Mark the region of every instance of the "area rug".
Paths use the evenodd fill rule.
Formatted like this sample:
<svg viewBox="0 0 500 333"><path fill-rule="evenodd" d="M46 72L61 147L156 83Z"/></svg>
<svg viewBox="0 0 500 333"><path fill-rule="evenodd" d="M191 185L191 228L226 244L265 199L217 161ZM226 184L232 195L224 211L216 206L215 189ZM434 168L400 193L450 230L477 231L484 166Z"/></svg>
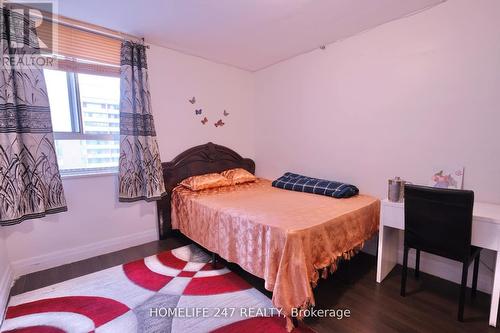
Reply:
<svg viewBox="0 0 500 333"><path fill-rule="evenodd" d="M76 332L115 332L119 333L138 332L173 332L177 333L212 332L222 333L231 332L243 333L250 332L264 332L277 333L286 332L285 320L273 306L269 299L236 274L221 265L213 267L207 254L194 245L189 245L139 260L12 297L9 302L6 316L1 328L1 332L38 332L43 333ZM314 332L303 325L294 329L293 333L309 333Z"/></svg>

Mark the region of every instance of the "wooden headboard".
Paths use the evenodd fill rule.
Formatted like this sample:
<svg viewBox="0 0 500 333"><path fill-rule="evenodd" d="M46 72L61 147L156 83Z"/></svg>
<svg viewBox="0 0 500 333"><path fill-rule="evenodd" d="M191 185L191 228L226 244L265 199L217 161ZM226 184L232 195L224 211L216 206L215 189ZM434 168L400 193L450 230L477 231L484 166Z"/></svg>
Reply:
<svg viewBox="0 0 500 333"><path fill-rule="evenodd" d="M226 147L210 143L193 147L181 153L171 161L162 163L163 175L167 194L161 200L157 201L158 213L158 224L160 239L166 238L171 233L171 198L172 190L183 180L191 176L209 173L218 173L231 168L242 168L254 174L255 172L255 164L253 160L241 157L238 153Z"/></svg>

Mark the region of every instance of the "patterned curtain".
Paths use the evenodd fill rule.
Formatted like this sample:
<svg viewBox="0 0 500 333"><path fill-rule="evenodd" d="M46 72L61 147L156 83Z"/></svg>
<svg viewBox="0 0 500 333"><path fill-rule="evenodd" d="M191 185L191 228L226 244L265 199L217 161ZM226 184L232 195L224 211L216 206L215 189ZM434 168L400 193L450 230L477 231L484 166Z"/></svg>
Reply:
<svg viewBox="0 0 500 333"><path fill-rule="evenodd" d="M119 200L126 202L141 200L151 201L160 199L165 194L165 190L160 157L156 136L151 106L148 78L145 46L125 40L121 47L121 67L120 71L121 81L120 112L120 150L119 173Z"/></svg>
<svg viewBox="0 0 500 333"><path fill-rule="evenodd" d="M26 65L10 65L4 61L14 58L36 56L33 50L38 47L36 35L25 38L25 24L33 24L20 14L0 8L0 19L2 58L0 66L0 225L13 225L26 219L42 217L47 214L67 211L66 203L55 151L47 91L42 69L32 64Z"/></svg>

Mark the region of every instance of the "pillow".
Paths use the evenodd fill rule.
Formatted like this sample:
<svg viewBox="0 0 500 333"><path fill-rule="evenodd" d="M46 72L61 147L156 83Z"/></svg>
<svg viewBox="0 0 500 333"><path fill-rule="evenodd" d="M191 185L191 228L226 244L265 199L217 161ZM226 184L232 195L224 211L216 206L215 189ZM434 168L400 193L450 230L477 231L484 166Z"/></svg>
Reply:
<svg viewBox="0 0 500 333"><path fill-rule="evenodd" d="M230 180L233 185L245 183L254 181L258 178L252 174L244 169L240 168L237 168L233 169L227 170L221 173L221 175L225 177L229 180Z"/></svg>
<svg viewBox="0 0 500 333"><path fill-rule="evenodd" d="M272 186L279 188L296 191L311 193L334 197L335 198L348 198L357 195L359 192L358 188L354 185L320 179L305 176L288 172L272 182Z"/></svg>
<svg viewBox="0 0 500 333"><path fill-rule="evenodd" d="M212 173L208 174L200 175L196 176L192 176L183 180L180 184L194 191L197 191L205 189L220 187L231 185L231 181L221 175L217 173Z"/></svg>

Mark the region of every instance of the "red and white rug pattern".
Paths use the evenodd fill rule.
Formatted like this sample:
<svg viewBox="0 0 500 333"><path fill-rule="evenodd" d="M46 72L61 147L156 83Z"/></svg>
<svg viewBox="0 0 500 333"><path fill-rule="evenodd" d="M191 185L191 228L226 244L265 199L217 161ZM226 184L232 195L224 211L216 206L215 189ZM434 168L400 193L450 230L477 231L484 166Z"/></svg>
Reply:
<svg viewBox="0 0 500 333"><path fill-rule="evenodd" d="M243 333L250 332L286 332L284 318L278 316L269 299L233 272L222 266L214 267L209 262L209 256L193 244L139 260L12 297L7 310L5 319L1 327L1 332L38 332L42 333L63 332L116 332L120 333L135 332L172 332L176 333L193 332L216 332L220 333L233 332ZM305 327L298 327L293 332L313 332Z"/></svg>

